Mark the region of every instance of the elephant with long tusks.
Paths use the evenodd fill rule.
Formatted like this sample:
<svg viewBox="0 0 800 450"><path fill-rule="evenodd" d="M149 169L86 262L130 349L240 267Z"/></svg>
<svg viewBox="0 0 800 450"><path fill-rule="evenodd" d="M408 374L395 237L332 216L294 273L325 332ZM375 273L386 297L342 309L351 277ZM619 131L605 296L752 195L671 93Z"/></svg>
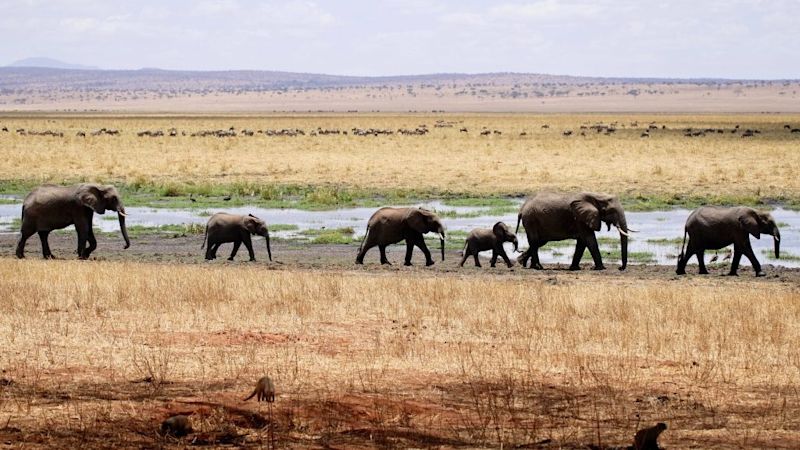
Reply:
<svg viewBox="0 0 800 450"><path fill-rule="evenodd" d="M594 270L605 270L602 260L595 232L600 231L604 222L610 231L612 224L620 233L621 263L619 271L627 268L628 244L629 233L635 231L628 228L624 210L617 198L608 194L596 193L583 193L571 195L548 193L540 193L524 202L518 215L517 233L522 222L529 242L529 248L517 259L524 267L531 258L531 268L542 270L537 250L548 242L575 238L577 242L571 265L569 270L580 270L579 265L584 252L588 248L594 262Z"/></svg>

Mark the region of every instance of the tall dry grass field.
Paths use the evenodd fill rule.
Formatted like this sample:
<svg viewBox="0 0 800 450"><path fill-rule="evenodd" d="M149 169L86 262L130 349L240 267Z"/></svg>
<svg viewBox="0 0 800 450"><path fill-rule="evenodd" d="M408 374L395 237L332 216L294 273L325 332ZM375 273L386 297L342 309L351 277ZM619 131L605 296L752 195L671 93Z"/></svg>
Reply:
<svg viewBox="0 0 800 450"><path fill-rule="evenodd" d="M477 195L525 193L543 189L570 190L584 189L632 195L723 195L737 197L796 197L800 189L800 133L792 133L783 126L800 127L800 115L491 115L361 115L196 116L71 116L41 115L0 117L0 123L11 131L0 135L0 180L62 181L84 179L120 182L194 182L218 184L243 180L271 184L338 185L381 190L409 189ZM295 137L241 136L230 138L178 136L150 138L135 135L140 130L166 130L173 127L186 132L230 128L256 130L302 128L307 135ZM363 136L343 135L309 136L317 127L349 131L353 128L412 129L425 123L432 132L424 136ZM90 131L103 127L120 129L122 136L75 137L78 131ZM21 136L13 131L19 128L38 131L49 129L64 132L64 137ZM684 137L684 128L721 128L725 133L709 133L704 137ZM579 127L616 122L617 133L607 135ZM762 131L749 139L730 132L737 125ZM644 139L640 135L651 122L660 127ZM437 120L451 121L453 128L433 128ZM480 136L482 129L503 132ZM573 130L573 136L564 137L565 130Z"/></svg>
<svg viewBox="0 0 800 450"><path fill-rule="evenodd" d="M587 280L559 275L536 280L403 274L273 271L252 267L147 265L133 263L0 260L0 427L0 439L31 445L113 445L137 447L180 442L155 435L160 421L172 413L190 412L196 428L195 443L268 444L270 411L277 445L290 447L453 446L509 447L551 441L556 448L582 448L586 445L629 445L636 428L663 420L670 425L661 442L670 448L796 448L800 443L800 290L796 287L743 280L722 284L719 279L637 281L622 277ZM273 409L240 401L263 373L273 376L279 393Z"/></svg>

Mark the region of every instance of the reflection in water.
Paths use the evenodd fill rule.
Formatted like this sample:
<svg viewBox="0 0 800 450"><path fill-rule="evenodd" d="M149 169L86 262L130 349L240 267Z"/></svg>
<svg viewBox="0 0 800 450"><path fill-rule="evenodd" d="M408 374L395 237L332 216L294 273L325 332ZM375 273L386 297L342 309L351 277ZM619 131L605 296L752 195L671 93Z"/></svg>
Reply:
<svg viewBox="0 0 800 450"><path fill-rule="evenodd" d="M646 263L673 265L680 251L684 223L691 211L683 209L664 211L627 213L628 224L639 232L632 235L629 245L629 264ZM326 211L309 211L293 209L272 209L236 207L224 209L228 213L241 214L251 213L265 220L269 224L291 224L297 226L297 230L273 232L275 236L285 238L299 237L301 231L311 229L352 227L359 238L364 233L367 220L377 208L354 208ZM768 236L759 240L751 238L756 255L762 263L800 268L800 212L780 209L771 212L781 229L781 254L786 257L776 261L772 252L772 239ZM186 210L127 207L127 223L129 227L138 225L150 227L178 224L204 224L209 218L200 210ZM497 220L502 220L513 229L517 221L517 212L512 212L497 216L491 216L443 218L450 233L455 232L451 238L462 242L465 236L457 232L467 232L476 227L491 227ZM561 245L549 245L539 250L542 263L558 263L569 265L574 250L574 241L563 241ZM598 235L604 252L604 262L614 263L618 261L619 234L614 230L608 231L604 228ZM0 232L17 232L12 226L13 221L20 218L20 204L0 205ZM439 202L426 202L418 205L439 211L455 211L457 215L473 215L487 209L482 207L449 207ZM115 214L109 213L103 216L95 216L95 226L106 232L119 231L119 226ZM521 251L528 247L525 233L521 232L519 238ZM723 260L728 251L722 249L719 253L719 261ZM706 251L706 257L710 259L714 252ZM584 263L592 260L586 252ZM750 264L746 258L742 258L742 265ZM511 257L511 247L508 243L507 251Z"/></svg>

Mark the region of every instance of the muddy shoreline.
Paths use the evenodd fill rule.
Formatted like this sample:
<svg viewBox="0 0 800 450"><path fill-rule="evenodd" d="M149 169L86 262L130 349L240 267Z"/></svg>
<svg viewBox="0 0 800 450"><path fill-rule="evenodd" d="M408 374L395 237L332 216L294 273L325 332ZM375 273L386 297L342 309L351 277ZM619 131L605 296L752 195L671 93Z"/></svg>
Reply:
<svg viewBox="0 0 800 450"><path fill-rule="evenodd" d="M587 255L583 258L581 271L568 271L571 255L563 255L563 261L544 265L546 270L539 271L523 268L517 265L509 269L499 260L496 268L491 268L487 259L481 259L482 268L475 267L469 258L463 268L458 265L461 259L460 250L447 249L444 263L435 257L435 265L426 268L421 251L415 249L411 267L403 266L405 245L395 245L387 248L387 256L392 265L380 266L377 248L367 253L364 265L356 265L354 261L358 246L354 244L313 244L296 241L280 241L272 243L273 261L269 262L262 241L254 241L255 262L249 262L246 249L242 246L233 262L226 261L232 248L230 244L220 247L216 261L204 261L204 251L200 248L202 236L167 237L156 235L146 235L136 238L129 249L124 251L122 239L116 236L97 235L98 249L92 254L91 261L112 261L172 265L205 265L230 268L243 267L271 270L348 272L363 274L417 276L421 277L436 276L506 278L512 280L526 280L552 282L590 282L598 280L618 280L622 282L635 282L639 280L653 280L681 282L688 279L715 284L751 282L762 283L785 283L800 287L800 269L765 265L766 277L756 278L749 266L739 266L739 277L728 277L729 262L708 265L711 275L698 275L696 263L687 266L687 276L676 276L674 265L645 264L629 263L626 271L618 271L619 264L604 260L607 269L603 271L592 271L591 258ZM77 259L75 252L76 238L72 233L52 233L50 237L50 246L57 259ZM14 258L17 234L1 234L0 239L0 258ZM26 245L26 258L41 259L41 249L38 236L33 236Z"/></svg>

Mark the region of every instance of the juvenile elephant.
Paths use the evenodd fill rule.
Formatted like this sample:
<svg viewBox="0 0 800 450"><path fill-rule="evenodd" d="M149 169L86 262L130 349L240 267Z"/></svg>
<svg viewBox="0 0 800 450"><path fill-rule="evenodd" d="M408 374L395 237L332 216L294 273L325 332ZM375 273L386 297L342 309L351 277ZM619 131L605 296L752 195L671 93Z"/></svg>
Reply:
<svg viewBox="0 0 800 450"><path fill-rule="evenodd" d="M517 251L518 247L518 241L516 235L510 231L507 225L502 222L497 222L492 229L479 228L471 231L466 240L462 258L460 266L463 266L467 258L471 255L474 257L475 266L481 267L478 256L479 252L484 251L492 250L491 267L495 267L498 256L502 257L509 268L513 266L507 255L503 246L503 242L510 242L514 244L514 250Z"/></svg>
<svg viewBox="0 0 800 450"><path fill-rule="evenodd" d="M24 259L24 247L28 238L38 232L41 242L44 259L54 258L48 243L48 235L52 230L64 228L74 224L78 237L77 253L80 259L87 259L97 246L92 227L93 213L104 214L106 210L117 211L121 231L125 242L125 250L129 247L130 243L125 224L126 213L117 191L114 187L94 184L82 184L73 186L44 185L36 188L25 197L22 207L21 226L21 234L16 249L16 256Z"/></svg>
<svg viewBox="0 0 800 450"><path fill-rule="evenodd" d="M205 259L210 260L215 259L217 250L221 244L230 242L234 244L232 252L228 260L232 261L242 243L246 246L249 254L250 261L255 261L250 234L265 237L269 260L272 261L269 234L265 222L249 213L247 216L222 213L215 213L209 220L207 224L202 249L208 242Z"/></svg>
<svg viewBox="0 0 800 450"><path fill-rule="evenodd" d="M438 216L433 212L419 208L400 208L384 207L375 212L368 221L366 233L358 252L356 263L363 264L364 256L368 250L375 246L379 247L381 264L390 264L386 257L385 249L389 245L405 239L406 247L405 265L410 267L413 249L415 245L422 251L426 259L426 266L434 265L430 252L425 244L423 234L430 232L435 232L440 235L442 261L444 257L445 228Z"/></svg>
<svg viewBox="0 0 800 450"><path fill-rule="evenodd" d="M757 211L748 207L725 207L705 206L697 209L690 214L686 223L683 243L677 267L676 273L680 275L685 274L685 268L688 261L693 255L697 255L700 274L708 274L704 261L704 250L709 249L721 249L733 243L734 251L729 275L737 275L738 265L743 254L750 260L757 277L765 275L752 249L748 234L752 235L759 240L761 234L768 234L773 236L775 257L779 259L780 247L780 233L776 223L770 213ZM687 233L689 237L688 246L686 242Z"/></svg>
<svg viewBox="0 0 800 450"><path fill-rule="evenodd" d="M594 261L594 270L604 270L595 232L601 230L602 223L606 223L609 230L613 224L620 233L621 263L619 270L624 270L627 265L628 238L630 230L627 225L624 210L616 197L598 193L582 193L575 195L567 195L548 193L540 193L524 202L518 215L517 232L520 222L524 225L530 247L518 259L524 267L531 257L531 268L542 270L537 250L548 242L576 238L577 244L569 270L580 270L579 264L587 246Z"/></svg>

